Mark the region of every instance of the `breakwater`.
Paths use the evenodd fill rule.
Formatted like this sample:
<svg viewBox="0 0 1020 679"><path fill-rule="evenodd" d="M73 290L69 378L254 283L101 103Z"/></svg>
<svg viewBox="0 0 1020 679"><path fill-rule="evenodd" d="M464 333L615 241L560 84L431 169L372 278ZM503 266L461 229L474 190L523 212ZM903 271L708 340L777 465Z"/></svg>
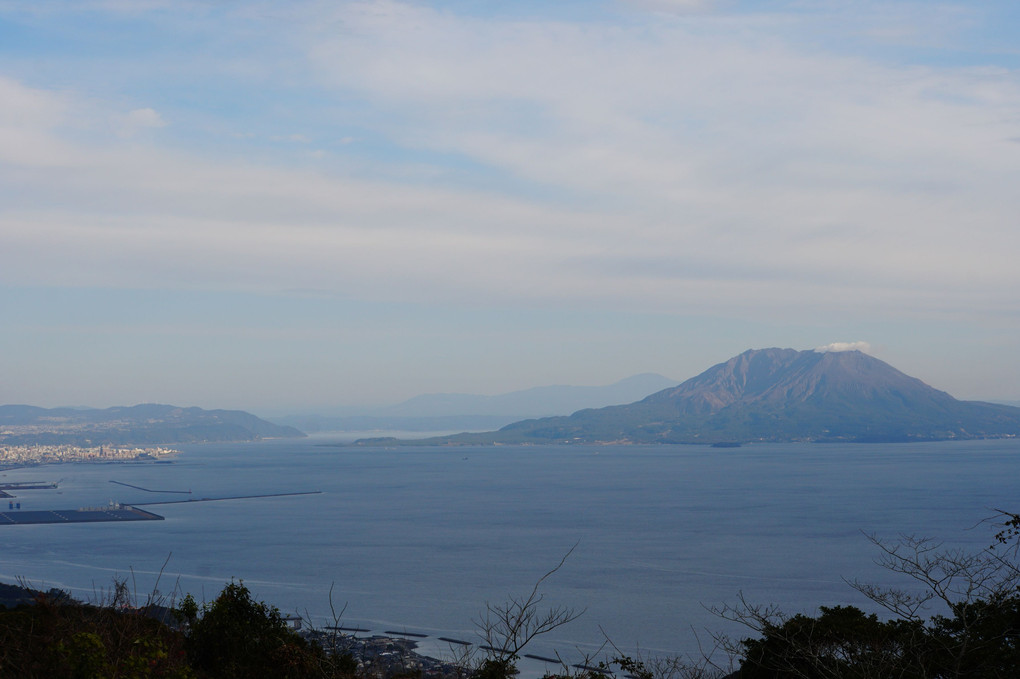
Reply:
<svg viewBox="0 0 1020 679"><path fill-rule="evenodd" d="M296 496L320 494L323 491L304 491L300 492L294 492L263 494L242 495L219 497L191 498L183 500L169 500L140 503L136 503L132 506L146 506L203 502L210 502L232 500Z"/></svg>
<svg viewBox="0 0 1020 679"><path fill-rule="evenodd" d="M151 489L115 480L109 480L110 483L136 489L144 492L155 493L180 494L191 494L191 490L182 491L180 490L163 490Z"/></svg>

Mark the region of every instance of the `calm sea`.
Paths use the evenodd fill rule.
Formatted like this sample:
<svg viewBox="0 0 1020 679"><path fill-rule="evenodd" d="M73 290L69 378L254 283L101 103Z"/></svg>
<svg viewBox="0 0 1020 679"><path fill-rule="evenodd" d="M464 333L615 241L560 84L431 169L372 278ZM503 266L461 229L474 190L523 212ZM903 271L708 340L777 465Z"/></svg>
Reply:
<svg viewBox="0 0 1020 679"><path fill-rule="evenodd" d="M573 548L563 567L544 583L545 602L586 610L579 620L537 641L529 652L575 659L601 645L603 629L622 650L686 652L696 649L695 631L732 630L705 607L733 602L741 593L748 601L779 604L788 611L814 611L819 604L866 604L843 578L906 585L874 564L877 552L864 533L891 540L903 533L942 537L955 546L980 547L991 543L991 528L978 524L996 508L1020 510L1020 440L883 445L758 445L726 450L695 446L637 446L356 449L330 446L327 437L296 441L190 446L170 465L59 465L3 472L3 481L59 481L59 490L21 492L23 509L59 509L118 502L152 502L189 496L137 490L109 482L118 481L158 491L191 491L194 498L321 490L317 495L154 506L166 521L77 525L8 526L0 528L0 581L24 578L39 588L62 587L87 598L108 589L115 577L127 578L138 592L181 590L209 600L232 578L243 579L259 599L329 624L329 589L338 608L346 605L342 624L476 640L474 621L487 603L527 593L538 578Z"/></svg>

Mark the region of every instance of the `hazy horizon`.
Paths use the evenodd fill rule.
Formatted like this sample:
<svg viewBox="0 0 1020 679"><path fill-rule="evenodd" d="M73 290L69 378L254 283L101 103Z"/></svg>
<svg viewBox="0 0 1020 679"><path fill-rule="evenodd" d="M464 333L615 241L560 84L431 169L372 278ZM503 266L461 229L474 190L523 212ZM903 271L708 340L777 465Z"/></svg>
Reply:
<svg viewBox="0 0 1020 679"><path fill-rule="evenodd" d="M651 0L479 3L462 0L219 3L152 0L12 0L0 8L0 403L104 407L152 402L267 413L397 403L425 393L501 394L546 385L605 385L645 372L683 381L748 349L865 342L869 354L960 399L1020 401L1020 266L1020 191L1020 5L1014 2Z"/></svg>
<svg viewBox="0 0 1020 679"><path fill-rule="evenodd" d="M441 420L456 416L483 417L479 412L467 412L477 408L477 402L514 396L519 400L532 392L548 390L566 390L558 392L558 400L565 401L581 398L577 394L569 395L569 390L586 389L603 390L603 397L610 393L608 389L649 377L661 378L677 384L683 383L687 378L678 381L656 373L643 373L630 376L606 385L536 385L519 390L490 394L455 392L425 392L397 402L344 404L338 405L325 403L308 405L303 407L270 407L258 409L252 413L265 418L286 420L303 416L319 416L356 419L367 416L398 421L417 418L423 420L434 418ZM582 408L629 403L644 397L632 396L605 401L602 405L580 405L541 412L528 413L526 408L516 414L521 419L561 414L570 414ZM101 409L112 407L127 407L144 404L140 403L114 403L109 405L69 404L59 404L48 408ZM431 413L425 412L409 413L399 410L400 406L412 405L423 401L433 408L439 407L443 412ZM461 411L443 397L474 399L472 408ZM1008 399L986 399L976 398L967 400L991 402L1020 407L1020 400ZM857 343L834 343L848 347L840 350L858 350L870 354L870 348ZM647 393L640 391L643 396L662 390L653 386L654 391ZM194 404L182 403L166 404L189 407ZM484 411L493 416L500 416L496 411ZM455 433L461 429L447 431L444 427L443 433ZM11 404L2 405L23 405L36 406L37 404ZM510 412L505 408L500 408L504 415ZM325 428L323 432L329 433L333 431ZM478 430L486 430L492 427L484 427ZM547 398L538 401L546 402Z"/></svg>
<svg viewBox="0 0 1020 679"><path fill-rule="evenodd" d="M295 409L285 407L274 409L270 408L262 409L255 413L259 415L265 413L276 417L294 415L329 414L345 416L349 415L376 414L398 406L434 397L471 397L483 399L525 394L536 390L557 389L603 389L626 383L637 378L653 375L677 384L681 381L652 373L644 373L626 377L607 385L536 385L519 390L494 394L472 394L461 392L433 392L418 394L398 402L347 404L343 405L321 404ZM95 409L103 409L111 407L128 407L143 404L139 403L116 403L107 405L98 406L87 404L60 404L53 406L42 406L49 408ZM20 405L35 406L38 404L18 403L3 403L2 405ZM184 403L163 404L186 407L192 405ZM416 417L396 414L392 417ZM420 415L419 417L432 417L432 415ZM445 415L435 415L442 418Z"/></svg>

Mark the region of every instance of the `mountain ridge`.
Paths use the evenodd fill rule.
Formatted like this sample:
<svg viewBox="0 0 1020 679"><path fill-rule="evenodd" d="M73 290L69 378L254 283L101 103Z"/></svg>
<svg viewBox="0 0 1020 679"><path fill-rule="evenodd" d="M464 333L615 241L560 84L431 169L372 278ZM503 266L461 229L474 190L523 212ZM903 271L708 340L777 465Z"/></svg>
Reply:
<svg viewBox="0 0 1020 679"><path fill-rule="evenodd" d="M494 395L443 393L423 394L393 405L334 415L294 415L272 418L276 422L293 426L307 432L332 431L400 430L417 431L483 430L495 429L523 419L556 415L583 409L630 402L668 386L677 385L676 381L654 373L642 373L602 386L581 386L561 385L541 386Z"/></svg>
<svg viewBox="0 0 1020 679"><path fill-rule="evenodd" d="M105 409L85 408L44 408L26 405L0 405L0 445L126 445L240 441L248 441L270 438L304 437L304 433L294 428L271 423L245 411L220 409L206 410L200 408L148 403L131 406L117 406Z"/></svg>
<svg viewBox="0 0 1020 679"><path fill-rule="evenodd" d="M662 388L648 384L676 383L656 373L641 373L604 386L551 385L541 386L494 395L483 395L451 393L422 394L395 405L380 409L380 413L403 416L442 416L457 415L488 416L526 412L523 416L536 416L528 414L528 410L546 410L557 407L551 403L568 400L602 402L608 398L615 398L622 393L649 393L647 389ZM599 407L594 405L582 405L574 408Z"/></svg>

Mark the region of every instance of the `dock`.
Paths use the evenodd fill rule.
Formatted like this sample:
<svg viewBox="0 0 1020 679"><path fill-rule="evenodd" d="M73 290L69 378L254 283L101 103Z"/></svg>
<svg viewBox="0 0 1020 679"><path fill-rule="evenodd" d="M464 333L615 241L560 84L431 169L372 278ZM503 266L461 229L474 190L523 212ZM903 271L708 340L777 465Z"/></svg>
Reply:
<svg viewBox="0 0 1020 679"><path fill-rule="evenodd" d="M113 503L108 507L85 508L60 510L16 510L0 512L0 527L8 525L112 522L166 520L162 516L140 508L141 506L178 504L246 499L283 497L321 494L321 490L237 496L193 498L140 503L130 505ZM152 492L177 492L175 491L148 491Z"/></svg>
<svg viewBox="0 0 1020 679"><path fill-rule="evenodd" d="M164 520L164 517L129 505L122 505L118 508L43 510L24 510L0 512L0 525L53 524L88 523L107 522L138 521Z"/></svg>
<svg viewBox="0 0 1020 679"><path fill-rule="evenodd" d="M0 491L38 490L41 489L57 489L59 485L55 482L47 482L28 481L24 482L8 482L0 483Z"/></svg>
<svg viewBox="0 0 1020 679"><path fill-rule="evenodd" d="M0 483L0 498L13 498L17 496L11 493L18 491L48 489L54 489L58 488L58 483L52 482L24 481L26 482L8 482Z"/></svg>

